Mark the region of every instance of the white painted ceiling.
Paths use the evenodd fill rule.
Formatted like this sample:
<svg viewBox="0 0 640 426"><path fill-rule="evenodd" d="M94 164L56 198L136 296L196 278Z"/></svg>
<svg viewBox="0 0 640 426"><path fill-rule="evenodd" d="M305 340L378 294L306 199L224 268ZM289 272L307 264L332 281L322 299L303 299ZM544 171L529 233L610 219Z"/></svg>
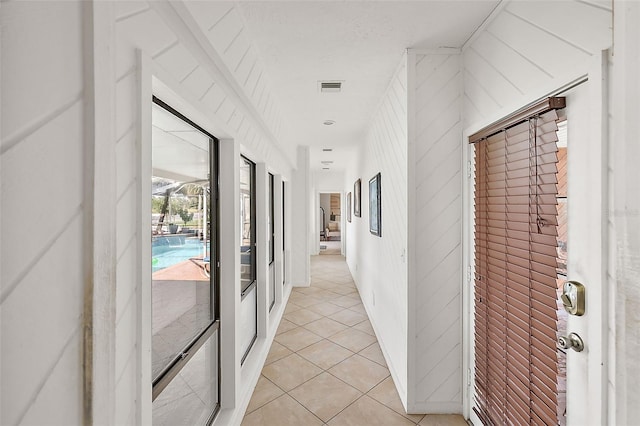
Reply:
<svg viewBox="0 0 640 426"><path fill-rule="evenodd" d="M249 37L259 52L274 88L275 95L286 118L286 139L311 147L311 169L322 169L321 160L334 161L329 167L333 170L345 169L350 163L356 146L364 141L374 112L391 81L406 48L434 49L441 47L461 47L498 4L499 0L456 0L440 1L425 0L421 1L240 1L237 6L244 16ZM317 82L326 80L343 81L342 93L320 93ZM331 127L322 124L327 120L336 121ZM334 149L332 153L321 152L324 147Z"/></svg>

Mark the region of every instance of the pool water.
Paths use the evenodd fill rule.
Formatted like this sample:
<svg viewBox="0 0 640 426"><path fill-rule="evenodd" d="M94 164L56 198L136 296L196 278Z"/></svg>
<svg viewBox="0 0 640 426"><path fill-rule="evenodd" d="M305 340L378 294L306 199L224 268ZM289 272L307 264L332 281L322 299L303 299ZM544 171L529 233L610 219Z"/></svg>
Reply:
<svg viewBox="0 0 640 426"><path fill-rule="evenodd" d="M192 240L186 239L183 244L169 245L162 245L152 246L152 272L158 271L196 257L202 258L205 244L198 240ZM209 244L207 244L207 249L209 248Z"/></svg>

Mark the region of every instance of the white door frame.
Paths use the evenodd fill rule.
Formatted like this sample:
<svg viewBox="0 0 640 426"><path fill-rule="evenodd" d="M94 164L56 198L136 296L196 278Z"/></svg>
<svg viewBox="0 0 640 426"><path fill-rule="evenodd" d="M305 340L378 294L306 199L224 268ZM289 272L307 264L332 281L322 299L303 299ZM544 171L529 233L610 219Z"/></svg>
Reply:
<svg viewBox="0 0 640 426"><path fill-rule="evenodd" d="M340 242L342 256L346 256L345 251L346 246L345 242L346 236L346 216L344 213L346 206L346 192L343 190L317 190L315 198L316 202L315 213L317 216L320 205L320 194L339 194L340 200L340 207L341 211L340 218L340 226L341 238ZM316 231L316 235L317 235L315 247L317 247L315 254L319 254L321 244L319 234L321 230L319 217L316 217L315 221L317 230Z"/></svg>
<svg viewBox="0 0 640 426"><path fill-rule="evenodd" d="M468 179L463 179L462 187L463 203L463 267L466 273L462 283L463 305L463 415L475 425L483 424L472 410L474 391L474 314L473 269L474 257L473 234L473 147L468 144L468 136L523 106L548 96L558 95L583 82L588 89L589 134L595 136L588 139L585 149L593 152L588 158L592 178L587 185L598 194L590 200L594 208L588 222L597 228L589 230L594 236L589 246L591 251L588 271L580 274L569 266L569 279L582 280L587 288L587 306L588 314L583 317L571 317L568 324L568 332L576 331L583 337L586 347L583 353L569 352L567 359L567 425L606 424L608 401L608 371L607 356L612 350L607 348L608 316L609 311L606 282L608 258L607 216L608 184L607 180L608 150L607 108L608 86L608 51L604 51L599 55L594 55L586 73L578 73L561 80L556 80L555 87L547 87L521 101L518 106L502 110L485 122L464 129L462 143L467 146L463 151L463 170L467 170ZM573 219L569 219L569 230Z"/></svg>

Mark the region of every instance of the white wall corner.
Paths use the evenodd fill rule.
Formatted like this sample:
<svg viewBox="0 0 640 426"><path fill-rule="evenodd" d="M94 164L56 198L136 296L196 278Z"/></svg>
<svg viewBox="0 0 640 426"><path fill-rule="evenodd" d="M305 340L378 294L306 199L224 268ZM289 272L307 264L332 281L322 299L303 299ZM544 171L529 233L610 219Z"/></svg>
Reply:
<svg viewBox="0 0 640 426"><path fill-rule="evenodd" d="M407 248L405 257L407 272L407 361L407 392L401 400L406 410L411 411L415 410L416 374L416 337L417 333L416 326L416 264L416 239L415 230L417 225L416 210L416 199L415 195L416 189L415 165L416 139L416 53L414 49L409 49L406 56L407 88L407 197Z"/></svg>
<svg viewBox="0 0 640 426"><path fill-rule="evenodd" d="M612 111L612 129L610 168L612 175L612 198L611 202L613 227L609 248L613 269L612 273L615 286L615 291L610 302L614 308L615 357L610 361L616 373L609 378L613 383L613 393L609 407L615 424L631 424L640 418L640 392L633 378L640 376L640 364L638 356L640 349L640 326L637 313L640 309L640 226L640 169L638 165L640 161L640 120L640 84L638 78L640 71L640 26L640 2L614 0L614 26Z"/></svg>
<svg viewBox="0 0 640 426"><path fill-rule="evenodd" d="M151 306L152 296L151 292L152 282L151 268L146 267L141 260L138 264L137 275L139 283L137 291L137 363L138 373L137 378L136 419L138 424L148 426L152 425L152 317ZM136 190L138 194L151 194L152 159L152 103L152 71L151 58L140 50L136 50L137 60L138 105L137 142L136 147L138 173ZM151 216L145 212L151 212L151 199L142 195L138 197L138 230L151 229ZM137 243L139 248L138 259L152 259L151 239L143 232L137 232Z"/></svg>
<svg viewBox="0 0 640 426"><path fill-rule="evenodd" d="M291 222L292 228L291 233L296 237L290 239L291 247L291 281L294 286L310 286L310 258L309 260L310 235L312 231L311 214L310 208L312 201L309 162L309 148L305 146L299 146L297 154L298 161L297 168L293 173L293 177L291 185Z"/></svg>
<svg viewBox="0 0 640 426"><path fill-rule="evenodd" d="M417 50L408 52L408 160L408 279L409 283L408 306L409 331L408 336L408 407L409 412L432 413L462 412L462 380L457 378L462 376L462 306L454 301L460 300L462 265L458 255L461 250L459 238L462 233L461 205L462 179L462 155L460 145L462 106L461 49L438 49L434 51ZM439 327L454 327L445 337L439 337ZM435 389L433 383L445 384L447 390ZM454 328L456 323L460 324L459 329Z"/></svg>
<svg viewBox="0 0 640 426"><path fill-rule="evenodd" d="M282 304L284 293L284 259L285 253L283 249L284 232L283 213L284 215L283 188L283 179L282 175L278 174L274 176L274 228L275 234L274 238L275 260L276 275L275 273L276 285L276 305Z"/></svg>
<svg viewBox="0 0 640 426"><path fill-rule="evenodd" d="M256 164L256 248L257 258L256 262L257 296L257 330L258 338L264 338L267 334L269 307L268 287L269 283L269 267L268 226L267 222L269 203L268 198L269 190L268 175L265 163L260 162Z"/></svg>
<svg viewBox="0 0 640 426"><path fill-rule="evenodd" d="M85 268L84 321L84 421L88 424L113 424L115 416L115 378L116 324L115 320L116 266L116 224L115 149L115 57L113 47L115 43L114 8L112 3L94 1L83 3L85 47L85 134L86 140L85 171L89 173L85 182L84 192L85 224Z"/></svg>

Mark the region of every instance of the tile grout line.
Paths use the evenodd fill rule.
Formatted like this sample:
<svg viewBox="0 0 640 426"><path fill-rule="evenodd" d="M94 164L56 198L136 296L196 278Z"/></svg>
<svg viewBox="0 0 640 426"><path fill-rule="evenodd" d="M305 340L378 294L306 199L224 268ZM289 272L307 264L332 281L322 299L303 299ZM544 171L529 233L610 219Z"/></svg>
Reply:
<svg viewBox="0 0 640 426"><path fill-rule="evenodd" d="M320 317L302 324L295 323L285 316L282 317L295 326L281 333L276 330L275 341L292 353L263 366L265 367L295 354L321 371L288 391L287 392L266 376L260 374L284 394L253 409L252 413L286 394L319 420L321 424L326 425L366 395L373 401L390 411L398 415L403 415L375 398L368 394L391 376L388 367L360 353L365 350L379 344L377 336L356 328L368 320L367 315L350 308L363 304L362 300L352 280L338 285L353 286L355 291L344 294L325 288L310 293L293 290L299 295L296 299L306 299L311 298L318 301L304 306L297 305L294 298L288 302L299 308L287 314L291 314L303 310L320 316ZM356 399L340 410L325 422L308 408L305 404L290 393L323 374L326 373L360 394ZM329 371L355 356L358 355L363 359L387 370L385 377L376 382L368 390L364 392ZM333 344L349 352L347 357L327 368L322 367L312 360L307 358L300 353L308 348L322 342ZM277 340L278 336L301 328L305 331L321 338L320 340L295 350ZM363 335L373 337L374 341L355 351L329 338L350 330L353 330ZM305 326L325 319L331 320L346 328L326 336L322 336ZM353 324L345 324L332 318L336 313L347 311L357 314L364 315L364 319ZM324 303L328 303L342 309L329 315L314 311L312 307ZM331 302L336 299L348 297L355 300L354 292L359 301L351 306L342 306ZM320 298L314 297L314 294L327 291L336 295ZM315 281L312 270L312 279L311 288L319 288L313 286ZM406 419L417 425L416 422L403 416Z"/></svg>

